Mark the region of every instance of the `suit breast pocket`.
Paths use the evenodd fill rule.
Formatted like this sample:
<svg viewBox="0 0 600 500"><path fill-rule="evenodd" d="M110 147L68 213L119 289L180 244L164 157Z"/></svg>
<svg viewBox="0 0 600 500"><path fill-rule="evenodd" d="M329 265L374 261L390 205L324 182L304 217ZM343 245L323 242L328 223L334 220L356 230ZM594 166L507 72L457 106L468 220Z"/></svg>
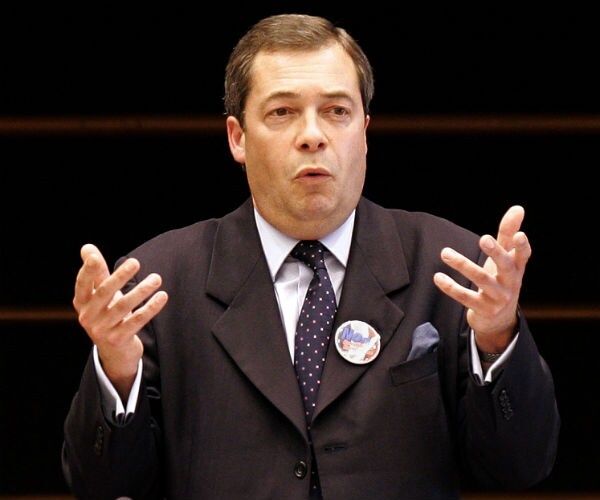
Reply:
<svg viewBox="0 0 600 500"><path fill-rule="evenodd" d="M438 369L437 362L437 351L433 351L413 360L407 361L390 368L390 372L392 385L397 386L417 382L430 377L436 377Z"/></svg>
<svg viewBox="0 0 600 500"><path fill-rule="evenodd" d="M412 426L419 430L424 423L431 429L442 429L446 420L440 382L438 374L438 352L434 351L392 367L389 370L392 383L390 387L393 395L393 405L396 413L408 428Z"/></svg>

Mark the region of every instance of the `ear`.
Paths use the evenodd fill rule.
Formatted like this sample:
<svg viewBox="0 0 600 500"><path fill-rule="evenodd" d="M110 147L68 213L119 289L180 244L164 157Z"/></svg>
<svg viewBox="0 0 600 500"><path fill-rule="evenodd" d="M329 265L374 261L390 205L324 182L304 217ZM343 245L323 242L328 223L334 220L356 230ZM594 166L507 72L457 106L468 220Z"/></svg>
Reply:
<svg viewBox="0 0 600 500"><path fill-rule="evenodd" d="M226 121L228 141L231 153L235 161L243 165L245 164L245 135L242 127L238 119L232 116L228 116Z"/></svg>

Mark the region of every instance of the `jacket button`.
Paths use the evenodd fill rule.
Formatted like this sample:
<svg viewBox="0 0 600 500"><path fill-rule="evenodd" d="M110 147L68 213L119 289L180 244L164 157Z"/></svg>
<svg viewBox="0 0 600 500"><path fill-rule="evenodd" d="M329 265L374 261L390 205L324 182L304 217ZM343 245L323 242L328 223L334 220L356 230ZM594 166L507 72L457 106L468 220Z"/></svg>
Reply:
<svg viewBox="0 0 600 500"><path fill-rule="evenodd" d="M302 479L306 476L308 467L307 466L306 462L300 460L295 463L294 468L294 474L298 479Z"/></svg>
<svg viewBox="0 0 600 500"><path fill-rule="evenodd" d="M96 429L95 439L94 446L93 446L95 454L98 456L102 455L104 438L104 430L102 426L98 426Z"/></svg>
<svg viewBox="0 0 600 500"><path fill-rule="evenodd" d="M507 392L504 388L498 396L501 409L503 416L504 420L510 420L514 414L510 400Z"/></svg>

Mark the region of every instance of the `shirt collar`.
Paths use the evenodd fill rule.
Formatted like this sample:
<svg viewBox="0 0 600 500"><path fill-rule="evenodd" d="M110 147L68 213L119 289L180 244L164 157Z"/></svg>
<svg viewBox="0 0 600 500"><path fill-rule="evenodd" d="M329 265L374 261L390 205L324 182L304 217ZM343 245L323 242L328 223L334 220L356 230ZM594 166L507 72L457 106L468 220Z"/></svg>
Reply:
<svg viewBox="0 0 600 500"><path fill-rule="evenodd" d="M289 237L277 229L268 222L254 209L255 218L261 242L271 275L273 282L281 266L299 240ZM320 239L331 253L345 268L347 264L355 216L355 211L354 209L344 223L331 233Z"/></svg>

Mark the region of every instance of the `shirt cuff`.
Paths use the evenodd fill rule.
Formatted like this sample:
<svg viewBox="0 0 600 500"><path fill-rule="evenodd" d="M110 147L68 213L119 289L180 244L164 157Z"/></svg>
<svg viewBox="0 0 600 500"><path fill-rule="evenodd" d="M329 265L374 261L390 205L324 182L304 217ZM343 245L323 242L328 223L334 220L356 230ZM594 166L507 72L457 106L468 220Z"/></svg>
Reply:
<svg viewBox="0 0 600 500"><path fill-rule="evenodd" d="M142 359L139 360L137 373L129 395L126 408L125 408L121 399L118 393L108 378L103 369L100 362L97 347L95 344L93 350L93 358L96 372L99 382L105 408L109 414L117 417L124 414L128 415L134 413L136 407L140 389L142 370Z"/></svg>
<svg viewBox="0 0 600 500"><path fill-rule="evenodd" d="M509 358L512 351L513 351L519 334L517 333L513 339L504 351L494 363L490 366L485 375L485 378L483 375L483 370L476 343L474 331L471 329L470 337L471 353L471 364L474 375L479 385L485 385L492 382L494 374L505 362Z"/></svg>

